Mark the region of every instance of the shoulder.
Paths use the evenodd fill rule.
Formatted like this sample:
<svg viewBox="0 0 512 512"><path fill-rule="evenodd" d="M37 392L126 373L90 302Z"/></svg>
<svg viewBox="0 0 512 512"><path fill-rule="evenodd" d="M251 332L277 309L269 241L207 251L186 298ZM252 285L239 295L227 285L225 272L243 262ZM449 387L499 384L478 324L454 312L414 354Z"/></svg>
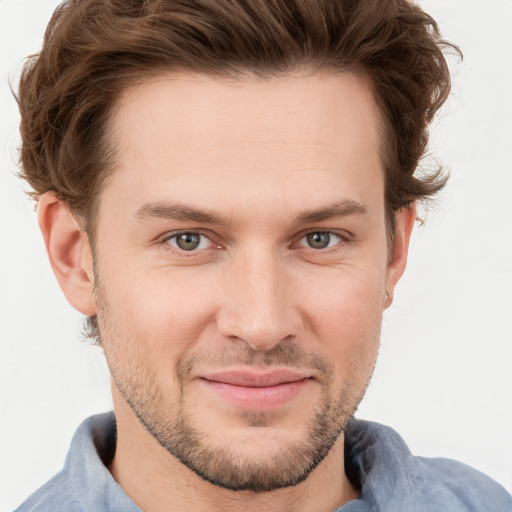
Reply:
<svg viewBox="0 0 512 512"><path fill-rule="evenodd" d="M112 457L115 450L116 438L116 427L115 416L111 413L90 417L80 425L73 437L63 470L32 495L18 508L16 512L88 512L107 511L140 512L139 508L131 501L114 479L110 473L107 466Z"/></svg>
<svg viewBox="0 0 512 512"><path fill-rule="evenodd" d="M463 512L510 512L512 508L512 498L503 487L486 475L464 464L453 460L437 458L433 459L414 456L398 433L389 427L376 423L357 420L352 420L347 427L345 449L347 474L358 482L362 490L362 498L375 506L377 510L389 510L398 511L405 510L424 511L441 510Z"/></svg>
<svg viewBox="0 0 512 512"><path fill-rule="evenodd" d="M82 512L72 488L65 472L60 472L43 486L30 496L15 512L30 512L34 511L41 512L57 512L61 511L72 512Z"/></svg>
<svg viewBox="0 0 512 512"><path fill-rule="evenodd" d="M512 508L512 497L502 486L483 473L458 461L441 458L431 459L411 456L409 465L411 484L418 492L423 493L436 503L456 503L460 510L471 512L489 511L498 512L510 512Z"/></svg>

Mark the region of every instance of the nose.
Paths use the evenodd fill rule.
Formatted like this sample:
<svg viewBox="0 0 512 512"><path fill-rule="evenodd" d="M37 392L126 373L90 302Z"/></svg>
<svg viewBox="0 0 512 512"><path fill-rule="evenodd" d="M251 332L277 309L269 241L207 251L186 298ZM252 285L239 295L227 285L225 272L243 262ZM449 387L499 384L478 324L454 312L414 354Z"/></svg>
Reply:
<svg viewBox="0 0 512 512"><path fill-rule="evenodd" d="M297 295L293 277L285 262L270 251L253 249L248 251L231 262L224 276L222 287L222 304L217 313L217 326L221 335L233 339L244 340L254 351L268 351L283 341L297 338L302 327L301 314L296 302Z"/></svg>

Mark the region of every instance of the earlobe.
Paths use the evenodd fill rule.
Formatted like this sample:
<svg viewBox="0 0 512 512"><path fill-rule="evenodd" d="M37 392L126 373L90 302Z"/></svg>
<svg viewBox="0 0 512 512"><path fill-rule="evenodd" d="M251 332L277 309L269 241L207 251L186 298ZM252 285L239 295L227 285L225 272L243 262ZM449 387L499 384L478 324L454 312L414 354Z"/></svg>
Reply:
<svg viewBox="0 0 512 512"><path fill-rule="evenodd" d="M389 307L393 303L394 290L399 280L402 276L406 267L410 238L416 216L416 208L413 203L406 208L404 208L397 212L396 216L395 233L389 257L386 278L386 296L384 304L385 308Z"/></svg>
<svg viewBox="0 0 512 512"><path fill-rule="evenodd" d="M38 206L38 221L45 243L51 266L62 289L67 299L73 307L85 315L93 315L97 313L94 299L94 283L91 248L86 235L75 218L71 213L66 203L59 200L54 192L47 192L40 198Z"/></svg>

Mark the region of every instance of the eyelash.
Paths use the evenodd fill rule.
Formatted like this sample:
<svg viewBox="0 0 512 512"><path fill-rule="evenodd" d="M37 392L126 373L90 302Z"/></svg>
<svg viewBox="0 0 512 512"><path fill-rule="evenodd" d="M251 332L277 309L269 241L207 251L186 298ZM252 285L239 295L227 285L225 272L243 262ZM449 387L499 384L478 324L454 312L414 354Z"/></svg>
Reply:
<svg viewBox="0 0 512 512"><path fill-rule="evenodd" d="M298 241L292 245L297 245L304 239L309 235L314 234L326 234L330 236L338 237L338 242L331 247L321 248L315 248L304 245L300 246L308 250L312 251L316 253L320 253L324 254L338 250L340 244L343 245L350 243L351 239L347 233L329 230L315 230L313 229L301 235Z"/></svg>
<svg viewBox="0 0 512 512"><path fill-rule="evenodd" d="M196 256L200 253L214 249L222 249L221 243L216 244L212 238L211 234L207 234L199 230L182 230L166 235L160 239L159 243L165 250L177 253L182 257L192 257ZM297 241L290 244L290 248L300 247L305 250L310 251L316 254L326 254L337 251L340 245L349 245L353 240L351 233L328 230L323 230L313 229L301 234ZM185 234L198 235L210 241L214 246L209 248L187 250L171 246L169 241ZM337 242L332 247L320 248L315 248L304 245L299 245L301 241L311 234L325 234L339 238Z"/></svg>
<svg viewBox="0 0 512 512"><path fill-rule="evenodd" d="M197 253L208 250L221 248L221 244L216 244L216 247L211 247L204 249L197 250L197 249L192 250L188 251L180 248L171 246L169 243L171 239L177 239L181 235L189 234L190 235L198 235L203 238L207 239L210 243L215 245L215 243L212 239L212 236L203 232L196 230L195 231L189 230L182 230L180 231L165 235L159 242L165 250L169 250L178 253L183 256L190 257L197 255Z"/></svg>

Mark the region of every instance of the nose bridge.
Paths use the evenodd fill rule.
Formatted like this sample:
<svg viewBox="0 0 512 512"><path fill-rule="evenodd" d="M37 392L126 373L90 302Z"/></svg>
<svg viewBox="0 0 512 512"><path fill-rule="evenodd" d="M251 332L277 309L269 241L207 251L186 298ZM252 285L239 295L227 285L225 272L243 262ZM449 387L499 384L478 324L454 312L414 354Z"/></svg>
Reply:
<svg viewBox="0 0 512 512"><path fill-rule="evenodd" d="M224 306L219 312L218 325L222 335L242 339L255 350L268 351L283 340L297 335L300 322L299 313L293 304L293 280L286 268L284 258L261 245L255 245L234 257L224 281Z"/></svg>

